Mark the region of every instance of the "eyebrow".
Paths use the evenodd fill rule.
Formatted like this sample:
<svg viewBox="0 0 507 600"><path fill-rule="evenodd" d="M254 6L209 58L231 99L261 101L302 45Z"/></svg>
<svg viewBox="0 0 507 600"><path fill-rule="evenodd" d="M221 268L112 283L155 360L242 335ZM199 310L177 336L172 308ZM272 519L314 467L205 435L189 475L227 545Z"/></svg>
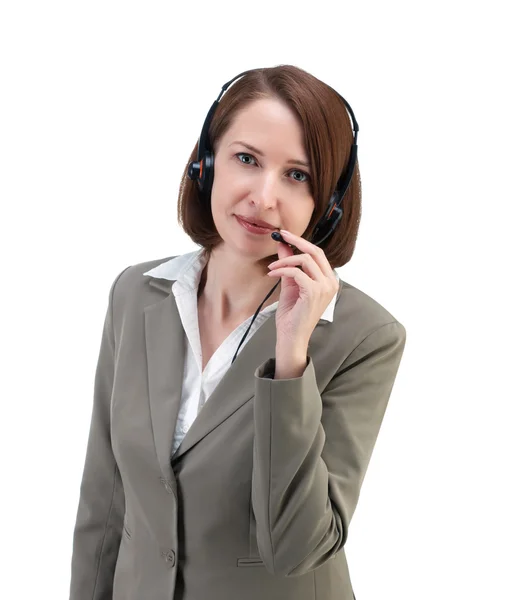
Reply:
<svg viewBox="0 0 507 600"><path fill-rule="evenodd" d="M253 152L263 157L265 156L263 152L255 147L243 141L233 141L229 146L236 144L242 145ZM310 168L309 162L304 161L295 159L287 160L288 163L300 165L305 167Z"/></svg>

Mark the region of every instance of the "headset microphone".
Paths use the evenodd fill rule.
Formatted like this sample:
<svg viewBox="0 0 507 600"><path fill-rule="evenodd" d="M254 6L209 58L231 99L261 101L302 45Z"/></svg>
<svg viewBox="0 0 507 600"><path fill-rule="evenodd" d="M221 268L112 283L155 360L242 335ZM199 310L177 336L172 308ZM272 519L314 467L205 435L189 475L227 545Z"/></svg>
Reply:
<svg viewBox="0 0 507 600"><path fill-rule="evenodd" d="M347 166L339 180L323 215L315 226L309 241L319 247L335 230L343 215L343 211L340 206L352 178L357 158L357 138L359 127L352 110L347 101L335 91L344 103L350 115L353 125L353 142ZM244 71L223 85L222 90L208 112L198 142L197 161L190 162L187 172L187 178L197 182L200 197L203 202L210 202L214 173L214 155L209 140L209 130L210 124L221 97L231 84L250 71ZM281 277L262 302L254 314L249 326L240 343L232 360L231 365L235 360L239 350L260 310L266 301L273 293L280 282ZM279 232L274 232L270 235L274 240L287 243Z"/></svg>

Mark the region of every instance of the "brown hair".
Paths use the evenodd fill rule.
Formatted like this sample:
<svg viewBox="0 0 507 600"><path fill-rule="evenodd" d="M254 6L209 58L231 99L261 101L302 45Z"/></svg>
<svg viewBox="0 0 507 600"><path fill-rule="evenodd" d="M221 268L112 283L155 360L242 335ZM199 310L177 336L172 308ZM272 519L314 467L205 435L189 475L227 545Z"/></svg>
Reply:
<svg viewBox="0 0 507 600"><path fill-rule="evenodd" d="M330 87L306 71L291 65L281 65L270 68L262 68L253 70L244 75L227 90L218 104L209 128L209 140L214 152L219 141L231 124L236 113L252 101L264 98L274 98L282 101L298 115L303 128L304 138L312 175L311 191L315 206L309 225L301 237L309 239L314 227L323 214L339 179L347 166L353 140L353 132L348 113L340 96ZM197 182L187 178L188 165L197 159L197 142L180 181L178 204L178 221L186 233L209 254L213 248L222 241L213 222L210 202L203 204L199 198ZM361 214L361 186L359 166L357 160L352 178L341 204L343 215L334 232L321 245L332 268L340 267L349 262L355 249Z"/></svg>

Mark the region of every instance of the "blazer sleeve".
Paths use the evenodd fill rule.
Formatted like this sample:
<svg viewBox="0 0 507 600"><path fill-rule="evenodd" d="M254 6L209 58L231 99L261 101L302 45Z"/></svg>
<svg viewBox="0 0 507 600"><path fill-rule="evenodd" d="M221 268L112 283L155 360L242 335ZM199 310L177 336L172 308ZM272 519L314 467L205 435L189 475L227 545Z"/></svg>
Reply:
<svg viewBox="0 0 507 600"><path fill-rule="evenodd" d="M70 600L111 600L112 596L114 572L122 533L125 504L122 482L112 449L110 434L110 405L115 369L115 344L113 328L113 302L114 288L123 271L115 279L109 291L109 301L104 323L101 342L95 376L92 413L73 538L73 547L71 565Z"/></svg>
<svg viewBox="0 0 507 600"><path fill-rule="evenodd" d="M307 356L307 367L300 378L274 380L275 359L271 358L255 370L253 475L252 479L252 504L257 527L257 540L260 555L269 573L287 576L298 576L312 571L334 557L346 542L349 525L357 504L361 487L379 431L404 350L406 335L405 327L396 321L381 326L366 337L349 355L321 394L318 390L312 358Z"/></svg>

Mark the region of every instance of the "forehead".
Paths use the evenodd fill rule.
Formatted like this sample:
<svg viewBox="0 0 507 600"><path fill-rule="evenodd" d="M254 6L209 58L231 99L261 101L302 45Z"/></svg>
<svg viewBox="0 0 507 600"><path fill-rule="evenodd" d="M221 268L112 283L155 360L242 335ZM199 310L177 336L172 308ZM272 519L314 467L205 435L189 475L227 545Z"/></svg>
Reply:
<svg viewBox="0 0 507 600"><path fill-rule="evenodd" d="M258 124L275 125L290 127L302 130L298 115L286 104L280 100L273 98L265 98L252 101L237 111L233 118L231 125L231 129L235 127L242 127L254 122Z"/></svg>
<svg viewBox="0 0 507 600"><path fill-rule="evenodd" d="M267 151L271 147L289 146L288 150L297 151L301 154L301 160L307 159L304 146L304 131L298 116L292 109L280 100L271 98L267 99L259 99L251 102L236 113L228 129L224 135L227 145L236 140L241 140Z"/></svg>

